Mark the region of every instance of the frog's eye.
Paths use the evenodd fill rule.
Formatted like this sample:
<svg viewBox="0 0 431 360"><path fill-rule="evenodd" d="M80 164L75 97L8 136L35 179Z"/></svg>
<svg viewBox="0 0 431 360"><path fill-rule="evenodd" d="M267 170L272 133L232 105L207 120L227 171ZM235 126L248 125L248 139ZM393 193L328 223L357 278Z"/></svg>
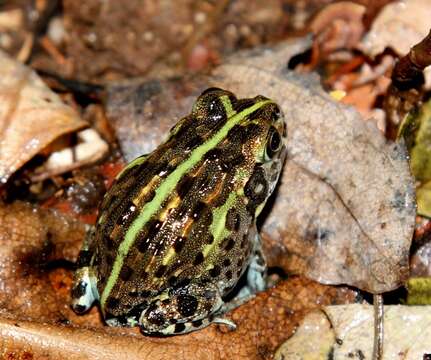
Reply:
<svg viewBox="0 0 431 360"><path fill-rule="evenodd" d="M277 153L281 150L282 146L282 140L280 135L278 131L275 127L271 126L268 133L268 136L266 144L266 157L270 159Z"/></svg>

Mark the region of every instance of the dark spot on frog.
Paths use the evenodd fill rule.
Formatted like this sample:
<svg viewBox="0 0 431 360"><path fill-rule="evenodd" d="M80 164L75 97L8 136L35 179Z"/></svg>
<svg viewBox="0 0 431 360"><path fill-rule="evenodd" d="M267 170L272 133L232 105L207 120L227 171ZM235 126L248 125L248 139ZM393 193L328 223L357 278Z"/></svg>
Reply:
<svg viewBox="0 0 431 360"><path fill-rule="evenodd" d="M201 320L196 320L192 322L192 326L196 328L198 328L202 326L203 321Z"/></svg>
<svg viewBox="0 0 431 360"><path fill-rule="evenodd" d="M129 223L133 216L133 214L136 210L137 208L135 204L133 202L129 201L128 201L126 205L124 207L125 210L123 211L117 219L116 224L120 226L124 226L125 224Z"/></svg>
<svg viewBox="0 0 431 360"><path fill-rule="evenodd" d="M205 154L204 159L207 160L213 161L216 160L221 159L223 158L221 149L215 148L210 150Z"/></svg>
<svg viewBox="0 0 431 360"><path fill-rule="evenodd" d="M152 308L150 308L147 313L147 318L149 322L157 326L160 326L164 324L166 320L164 315L159 310Z"/></svg>
<svg viewBox="0 0 431 360"><path fill-rule="evenodd" d="M173 247L176 253L180 253L183 248L186 241L186 238L181 236L177 236L173 243Z"/></svg>
<svg viewBox="0 0 431 360"><path fill-rule="evenodd" d="M228 280L231 280L232 278L232 272L233 271L230 270L226 271L225 276Z"/></svg>
<svg viewBox="0 0 431 360"><path fill-rule="evenodd" d="M233 106L234 111L238 112L238 113L252 106L256 103L256 100L252 99L239 99L241 100L237 100L236 102L232 104Z"/></svg>
<svg viewBox="0 0 431 360"><path fill-rule="evenodd" d="M104 243L107 249L111 251L114 250L115 246L115 244L113 238L109 235L104 235L103 237Z"/></svg>
<svg viewBox="0 0 431 360"><path fill-rule="evenodd" d="M175 327L174 332L176 333L180 333L184 331L186 327L184 323L178 323L174 325L176 326Z"/></svg>
<svg viewBox="0 0 431 360"><path fill-rule="evenodd" d="M182 279L178 279L173 286L176 292L177 291L181 291L182 288L184 288L190 284L191 280L188 278L184 278Z"/></svg>
<svg viewBox="0 0 431 360"><path fill-rule="evenodd" d="M244 189L245 194L249 200L247 205L247 209L253 216L257 206L263 202L266 198L268 193L268 185L265 179L264 171L258 163L254 168L253 173L247 182Z"/></svg>
<svg viewBox="0 0 431 360"><path fill-rule="evenodd" d="M107 308L112 310L117 308L120 302L119 299L113 297L109 297L107 301L106 302L106 306Z"/></svg>
<svg viewBox="0 0 431 360"><path fill-rule="evenodd" d="M128 281L131 277L133 273L133 269L131 268L127 265L123 265L123 266L120 272L119 277L124 281Z"/></svg>
<svg viewBox="0 0 431 360"><path fill-rule="evenodd" d="M177 185L176 188L177 194L182 200L191 188L192 187L195 180L194 178L187 175L185 175L180 181Z"/></svg>
<svg viewBox="0 0 431 360"><path fill-rule="evenodd" d="M168 267L164 265L160 265L158 269L156 270L155 275L158 278L162 277L165 272L166 272L167 268Z"/></svg>
<svg viewBox="0 0 431 360"><path fill-rule="evenodd" d="M132 291L127 294L131 297L135 297L148 298L152 295L151 291L146 290L142 291Z"/></svg>
<svg viewBox="0 0 431 360"><path fill-rule="evenodd" d="M171 303L171 299L167 298L167 299L162 300L162 304L165 305L169 305Z"/></svg>
<svg viewBox="0 0 431 360"><path fill-rule="evenodd" d="M93 253L91 251L85 250L81 250L78 257L77 264L77 268L81 268L90 265Z"/></svg>
<svg viewBox="0 0 431 360"><path fill-rule="evenodd" d="M173 275L169 277L167 281L168 281L168 285L170 286L174 286L178 280L178 277L174 275Z"/></svg>
<svg viewBox="0 0 431 360"><path fill-rule="evenodd" d="M204 256L202 252L199 252L196 256L193 262L193 265L196 266L201 264L204 260Z"/></svg>
<svg viewBox="0 0 431 360"><path fill-rule="evenodd" d="M74 299L78 299L84 295L87 287L87 285L85 282L81 281L72 289L72 296Z"/></svg>
<svg viewBox="0 0 431 360"><path fill-rule="evenodd" d="M198 135L196 135L192 137L188 139L187 139L184 145L185 150L188 151L192 150L200 145L204 142L204 139Z"/></svg>
<svg viewBox="0 0 431 360"><path fill-rule="evenodd" d="M240 144L244 142L246 135L246 128L243 126L236 124L238 125L236 125L230 129L227 135L227 140L232 143L236 144Z"/></svg>
<svg viewBox="0 0 431 360"><path fill-rule="evenodd" d="M238 231L240 227L241 222L241 218L239 214L236 210L236 209L231 208L227 213L226 220L226 228L229 230L234 231Z"/></svg>
<svg viewBox="0 0 431 360"><path fill-rule="evenodd" d="M234 248L235 243L234 239L230 238L225 238L227 239L224 239L220 246L223 249L227 252L228 252Z"/></svg>
<svg viewBox="0 0 431 360"><path fill-rule="evenodd" d="M229 267L231 263L230 259L225 259L223 262L223 266L225 267Z"/></svg>
<svg viewBox="0 0 431 360"><path fill-rule="evenodd" d="M192 214L192 218L195 220L199 219L199 218L203 213L207 205L203 202L202 201L198 201L193 208Z"/></svg>
<svg viewBox="0 0 431 360"><path fill-rule="evenodd" d="M243 249L244 249L248 243L249 241L248 234L244 234L243 238L242 238L240 246L242 250Z"/></svg>
<svg viewBox="0 0 431 360"><path fill-rule="evenodd" d="M152 201L154 198L156 194L155 190L153 189L151 190L150 190L147 194L145 198L145 202L147 203Z"/></svg>
<svg viewBox="0 0 431 360"><path fill-rule="evenodd" d="M179 294L177 300L177 305L179 313L184 317L188 317L192 316L196 312L198 305L198 303L195 297L187 294Z"/></svg>
<svg viewBox="0 0 431 360"><path fill-rule="evenodd" d="M216 265L217 266L215 266L210 270L209 271L210 276L214 278L220 275L220 267Z"/></svg>
<svg viewBox="0 0 431 360"><path fill-rule="evenodd" d="M382 222L380 225L381 230L382 229L385 229L387 225L387 223L386 222Z"/></svg>
<svg viewBox="0 0 431 360"><path fill-rule="evenodd" d="M208 234L206 238L206 243L208 244L212 244L214 241L214 236L212 234Z"/></svg>
<svg viewBox="0 0 431 360"><path fill-rule="evenodd" d="M222 171L228 173L232 172L233 169L238 166L244 163L245 161L245 156L241 153L236 152L228 150L225 151L225 152L223 160L220 164L221 168Z"/></svg>

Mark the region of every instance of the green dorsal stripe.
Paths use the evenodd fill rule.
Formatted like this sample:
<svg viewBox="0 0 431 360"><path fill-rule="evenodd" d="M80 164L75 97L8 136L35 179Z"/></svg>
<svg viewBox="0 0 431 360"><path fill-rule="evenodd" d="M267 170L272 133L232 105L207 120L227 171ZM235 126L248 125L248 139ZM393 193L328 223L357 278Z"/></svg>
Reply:
<svg viewBox="0 0 431 360"><path fill-rule="evenodd" d="M269 100L264 100L253 105L228 119L223 127L210 138L191 152L190 156L173 171L159 186L155 191L155 196L149 203L145 204L137 218L132 223L126 233L124 239L118 248L118 252L108 279L100 300L103 311L105 303L117 280L125 258L137 237L138 233L154 214L156 214L163 202L174 190L180 179L198 163L207 152L213 148L227 136L227 132L247 116L271 101Z"/></svg>

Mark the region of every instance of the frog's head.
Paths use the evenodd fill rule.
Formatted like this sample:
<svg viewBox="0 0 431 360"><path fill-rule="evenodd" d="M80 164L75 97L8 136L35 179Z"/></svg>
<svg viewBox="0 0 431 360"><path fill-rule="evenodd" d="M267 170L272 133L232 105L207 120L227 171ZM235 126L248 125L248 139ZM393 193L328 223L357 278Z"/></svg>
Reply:
<svg viewBox="0 0 431 360"><path fill-rule="evenodd" d="M200 133L201 138L205 140L204 144L208 144L208 150L205 156L206 160L217 162L221 172L227 173L234 178L229 181L232 185L229 191L243 192L249 200L249 209L257 216L262 209L266 200L275 188L284 161L287 153L285 144L287 133L283 114L279 106L274 102L260 95L253 98L238 99L230 92L216 88L211 88L202 93L194 105L192 113L192 119L195 132Z"/></svg>

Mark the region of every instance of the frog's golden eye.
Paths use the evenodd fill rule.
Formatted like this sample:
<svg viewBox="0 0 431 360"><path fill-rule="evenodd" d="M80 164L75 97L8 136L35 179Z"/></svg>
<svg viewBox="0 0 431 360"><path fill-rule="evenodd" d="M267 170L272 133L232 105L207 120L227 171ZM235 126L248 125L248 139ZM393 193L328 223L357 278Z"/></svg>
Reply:
<svg viewBox="0 0 431 360"><path fill-rule="evenodd" d="M267 158L271 159L274 155L280 151L282 146L282 140L280 135L278 131L275 127L271 126L269 130L266 145L266 154Z"/></svg>

